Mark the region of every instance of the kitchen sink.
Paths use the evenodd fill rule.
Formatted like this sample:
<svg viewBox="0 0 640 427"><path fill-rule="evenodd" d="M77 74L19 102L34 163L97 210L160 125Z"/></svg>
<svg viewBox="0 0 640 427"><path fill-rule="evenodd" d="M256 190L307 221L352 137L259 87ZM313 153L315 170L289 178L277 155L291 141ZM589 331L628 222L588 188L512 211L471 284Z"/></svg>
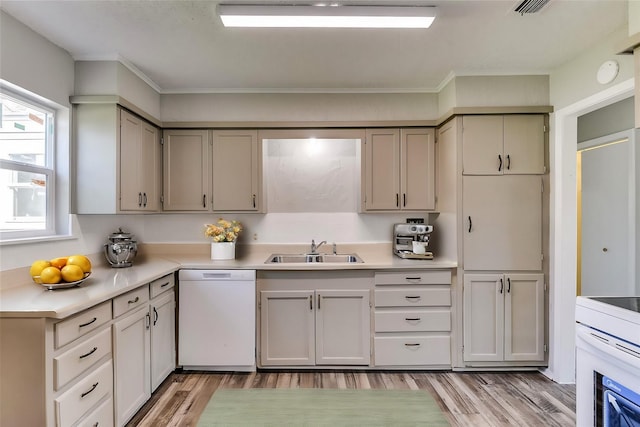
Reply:
<svg viewBox="0 0 640 427"><path fill-rule="evenodd" d="M272 254L265 262L265 264L278 263L363 263L363 261L357 254L354 253L350 254Z"/></svg>

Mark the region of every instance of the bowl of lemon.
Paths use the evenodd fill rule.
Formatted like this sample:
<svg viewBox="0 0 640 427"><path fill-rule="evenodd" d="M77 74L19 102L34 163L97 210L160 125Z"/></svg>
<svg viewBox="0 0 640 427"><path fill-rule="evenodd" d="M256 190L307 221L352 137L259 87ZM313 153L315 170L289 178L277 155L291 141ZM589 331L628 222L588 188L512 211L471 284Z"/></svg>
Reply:
<svg viewBox="0 0 640 427"><path fill-rule="evenodd" d="M92 266L89 258L83 255L71 255L73 256L60 257L49 260L37 260L33 262L30 268L30 274L34 282L39 284L50 290L74 287L79 285L83 282L90 276Z"/></svg>

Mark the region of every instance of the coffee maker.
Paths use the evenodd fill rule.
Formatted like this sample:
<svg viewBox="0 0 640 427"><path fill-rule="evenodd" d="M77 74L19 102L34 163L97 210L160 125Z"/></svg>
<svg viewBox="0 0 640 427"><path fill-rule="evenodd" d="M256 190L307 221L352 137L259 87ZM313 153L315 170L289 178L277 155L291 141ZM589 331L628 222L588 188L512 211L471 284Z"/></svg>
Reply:
<svg viewBox="0 0 640 427"><path fill-rule="evenodd" d="M393 251L395 255L401 258L412 259L433 259L433 253L426 250L429 242L430 234L433 230L433 226L431 225L412 223L396 223L393 228Z"/></svg>

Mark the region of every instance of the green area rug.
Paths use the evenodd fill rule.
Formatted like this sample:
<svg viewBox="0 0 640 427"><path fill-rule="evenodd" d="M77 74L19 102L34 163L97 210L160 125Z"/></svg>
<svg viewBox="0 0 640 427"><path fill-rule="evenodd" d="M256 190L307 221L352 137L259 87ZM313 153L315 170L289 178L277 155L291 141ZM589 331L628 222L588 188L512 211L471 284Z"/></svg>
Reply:
<svg viewBox="0 0 640 427"><path fill-rule="evenodd" d="M219 426L413 426L446 426L450 425L431 396L426 391L395 390L292 389L222 389L215 392L200 418L198 427Z"/></svg>

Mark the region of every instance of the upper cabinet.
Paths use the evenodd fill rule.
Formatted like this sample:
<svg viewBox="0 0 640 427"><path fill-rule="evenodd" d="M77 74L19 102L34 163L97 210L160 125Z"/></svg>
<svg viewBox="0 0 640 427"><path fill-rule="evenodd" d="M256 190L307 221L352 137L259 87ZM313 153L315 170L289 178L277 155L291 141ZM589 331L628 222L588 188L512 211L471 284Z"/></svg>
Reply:
<svg viewBox="0 0 640 427"><path fill-rule="evenodd" d="M120 210L125 211L137 210L148 211L158 211L160 195L159 189L160 185L160 160L161 156L159 140L159 129L125 110L120 110Z"/></svg>
<svg viewBox="0 0 640 427"><path fill-rule="evenodd" d="M174 129L164 131L163 144L163 178L164 182L163 197L163 211L234 211L259 212L261 208L261 157L256 130L225 130L219 131Z"/></svg>
<svg viewBox="0 0 640 427"><path fill-rule="evenodd" d="M159 207L160 170L160 149L159 131L157 127L113 103L104 104L80 104L75 107L75 151L76 157L75 212L81 214L111 214L123 212L155 212Z"/></svg>
<svg viewBox="0 0 640 427"><path fill-rule="evenodd" d="M545 163L545 144L547 129L544 115L532 115L517 114L513 115L498 115L464 116L462 120L462 148L463 174L469 175L543 174L546 172Z"/></svg>
<svg viewBox="0 0 640 427"><path fill-rule="evenodd" d="M165 130L163 134L163 211L209 211L210 192L209 157L209 131L205 130Z"/></svg>
<svg viewBox="0 0 640 427"><path fill-rule="evenodd" d="M213 192L212 198L214 211L260 211L260 197L259 191L261 180L261 157L256 130L239 131L235 130L222 130L213 132L212 156Z"/></svg>
<svg viewBox="0 0 640 427"><path fill-rule="evenodd" d="M363 153L363 211L380 211L409 210L414 211L435 209L435 151L434 130L429 128L412 128L408 129L367 129Z"/></svg>

